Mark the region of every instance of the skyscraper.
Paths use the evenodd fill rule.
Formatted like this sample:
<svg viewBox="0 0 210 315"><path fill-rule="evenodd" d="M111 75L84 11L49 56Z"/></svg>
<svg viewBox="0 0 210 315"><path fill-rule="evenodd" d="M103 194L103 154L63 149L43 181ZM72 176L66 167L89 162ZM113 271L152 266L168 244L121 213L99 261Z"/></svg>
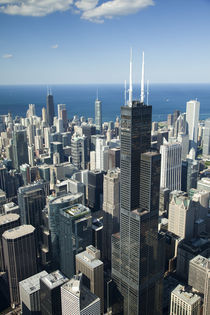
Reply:
<svg viewBox="0 0 210 315"><path fill-rule="evenodd" d="M189 152L193 147L195 150L195 154L197 150L198 126L199 116L200 106L200 102L199 102L196 100L192 100L188 102L187 101L186 113L187 131L189 135Z"/></svg>
<svg viewBox="0 0 210 315"><path fill-rule="evenodd" d="M13 137L13 147L12 145L13 153L13 164L14 168L18 170L20 165L27 163L28 165L28 151L27 140L26 131L24 130L18 130L20 131L15 131Z"/></svg>
<svg viewBox="0 0 210 315"><path fill-rule="evenodd" d="M141 94L141 102L132 100L132 58L130 64L130 82L128 106L121 106L121 193L120 197L121 201L120 218L120 233L114 234L112 238L112 276L123 298L124 307L124 314L161 314L161 282L161 272L159 272L160 266L158 254L158 215L159 193L160 167L160 155L152 152L147 152L150 148L152 107L144 104L144 90L142 85ZM144 59L143 62L143 69L142 73L144 73Z"/></svg>
<svg viewBox="0 0 210 315"><path fill-rule="evenodd" d="M176 190L180 190L181 188L181 173L182 167L181 154L182 150L181 145L180 143L169 143L165 140L163 144L160 148L161 158L161 180L160 185L161 187L170 189L171 191Z"/></svg>
<svg viewBox="0 0 210 315"><path fill-rule="evenodd" d="M5 268L7 272L8 276L10 292L10 300L12 306L18 305L20 301L19 292L19 282L37 273L36 249L35 244L35 234L34 236L35 228L30 225L22 225L14 228L4 232L2 236L4 257L5 263Z"/></svg>
<svg viewBox="0 0 210 315"><path fill-rule="evenodd" d="M90 209L80 204L73 204L75 205L60 210L59 227L60 229L59 234L60 256L60 268L63 273L68 277L72 277L75 273L75 255L86 249L86 246L90 245L92 241L92 218L91 214Z"/></svg>
<svg viewBox="0 0 210 315"><path fill-rule="evenodd" d="M95 102L95 120L96 128L96 132L100 134L102 130L102 115L101 102L102 101L98 100L98 96Z"/></svg>
<svg viewBox="0 0 210 315"><path fill-rule="evenodd" d="M61 286L62 313L62 315L67 315L71 314L80 315L99 315L100 313L100 299L87 288L86 287L82 282L83 275L81 274L75 276L68 281L68 282Z"/></svg>
<svg viewBox="0 0 210 315"><path fill-rule="evenodd" d="M54 114L54 107L53 96L49 90L49 94L47 96L46 112L46 116L47 122L49 125L50 126L54 125L53 124Z"/></svg>
<svg viewBox="0 0 210 315"><path fill-rule="evenodd" d="M100 251L91 245L87 247L86 246L86 250L76 255L76 273L78 274L82 273L83 275L84 283L89 290L101 299L101 312L103 315L104 311L104 265L102 261L100 259Z"/></svg>
<svg viewBox="0 0 210 315"><path fill-rule="evenodd" d="M205 123L203 143L203 154L206 155L210 155L210 118L206 120Z"/></svg>

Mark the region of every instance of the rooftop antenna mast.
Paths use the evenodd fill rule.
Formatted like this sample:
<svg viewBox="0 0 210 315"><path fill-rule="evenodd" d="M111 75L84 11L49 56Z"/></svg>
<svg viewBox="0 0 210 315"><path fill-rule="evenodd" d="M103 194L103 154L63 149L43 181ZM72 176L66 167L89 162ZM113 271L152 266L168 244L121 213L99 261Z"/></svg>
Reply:
<svg viewBox="0 0 210 315"><path fill-rule="evenodd" d="M124 93L125 107L127 104L127 83L125 79L124 86Z"/></svg>
<svg viewBox="0 0 210 315"><path fill-rule="evenodd" d="M131 47L130 54L130 79L129 94L129 102L128 104L131 108L132 104L132 95L133 91L132 82L132 49Z"/></svg>
<svg viewBox="0 0 210 315"><path fill-rule="evenodd" d="M96 99L98 102L98 89L97 87L96 94Z"/></svg>
<svg viewBox="0 0 210 315"><path fill-rule="evenodd" d="M147 80L147 105L149 105L149 80Z"/></svg>
<svg viewBox="0 0 210 315"><path fill-rule="evenodd" d="M144 103L144 52L143 50L142 57L142 70L141 85L141 97L140 99L141 103Z"/></svg>

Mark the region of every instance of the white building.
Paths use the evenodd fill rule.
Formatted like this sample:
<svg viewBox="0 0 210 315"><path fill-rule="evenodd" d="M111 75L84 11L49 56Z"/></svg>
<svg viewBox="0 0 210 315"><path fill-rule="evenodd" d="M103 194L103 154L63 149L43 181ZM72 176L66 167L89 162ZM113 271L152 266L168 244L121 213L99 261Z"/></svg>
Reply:
<svg viewBox="0 0 210 315"><path fill-rule="evenodd" d="M179 285L172 291L171 296L171 300L170 315L179 315L183 314L188 315L200 315L201 309L201 297L194 293L190 292L187 291L184 286L180 285Z"/></svg>
<svg viewBox="0 0 210 315"><path fill-rule="evenodd" d="M160 146L161 160L161 174L160 187L167 188L171 190L171 191L176 190L180 190L181 188L181 177L182 161L181 157L182 151L182 147L180 143L168 143L164 138L164 144Z"/></svg>
<svg viewBox="0 0 210 315"><path fill-rule="evenodd" d="M210 155L210 118L205 121L205 125L203 139L203 155Z"/></svg>
<svg viewBox="0 0 210 315"><path fill-rule="evenodd" d="M189 137L189 151L192 147L196 150L194 151L197 151L197 147L198 131L199 114L200 110L200 102L199 102L196 100L192 100L188 102L187 101L186 111L186 115L187 129Z"/></svg>
<svg viewBox="0 0 210 315"><path fill-rule="evenodd" d="M108 169L108 154L109 146L106 145L105 139L97 137L96 140L96 170L103 171L101 170L107 171Z"/></svg>
<svg viewBox="0 0 210 315"><path fill-rule="evenodd" d="M61 287L61 299L62 311L62 315L67 315L71 314L78 315L99 315L100 313L100 299L95 295L88 290L82 283L82 274L77 275L79 276L75 276Z"/></svg>

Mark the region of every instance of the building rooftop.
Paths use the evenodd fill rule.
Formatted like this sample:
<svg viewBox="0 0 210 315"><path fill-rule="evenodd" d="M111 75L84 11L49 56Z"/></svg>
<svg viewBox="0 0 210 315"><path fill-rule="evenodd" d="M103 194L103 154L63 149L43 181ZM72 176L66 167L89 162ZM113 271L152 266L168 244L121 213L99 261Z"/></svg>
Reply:
<svg viewBox="0 0 210 315"><path fill-rule="evenodd" d="M62 286L62 290L66 290L80 299L80 310L82 310L91 305L92 303L98 301L96 300L100 300L97 296L89 291L82 283L82 274L81 274L74 276L72 279L67 282Z"/></svg>
<svg viewBox="0 0 210 315"><path fill-rule="evenodd" d="M1 215L0 218L0 226L3 225L4 225L10 222L17 221L20 217L19 215L14 213L10 213L10 214Z"/></svg>
<svg viewBox="0 0 210 315"><path fill-rule="evenodd" d="M203 269L210 269L210 258L207 258L203 256L199 255L197 255L197 256L190 260L190 264L196 264L198 266Z"/></svg>
<svg viewBox="0 0 210 315"><path fill-rule="evenodd" d="M76 260L80 260L81 261L89 267L87 268L89 268L93 269L98 267L102 265L103 265L103 262L97 258L100 257L100 251L96 249L96 248L91 245L86 248L86 251L84 251L76 255Z"/></svg>
<svg viewBox="0 0 210 315"><path fill-rule="evenodd" d="M19 238L23 236L25 236L34 232L35 230L35 228L31 225L23 225L16 227L12 229L5 231L2 236L6 239L14 239Z"/></svg>
<svg viewBox="0 0 210 315"><path fill-rule="evenodd" d="M55 198L54 197L50 203L53 204L58 204L66 202L72 200L76 199L80 197L82 197L80 196L84 194L80 193L75 193L77 194L68 193L68 194Z"/></svg>
<svg viewBox="0 0 210 315"><path fill-rule="evenodd" d="M43 271L41 272L36 274L20 282L19 283L20 286L25 290L28 295L32 294L37 291L40 290L40 278L44 277L45 276L49 274L45 271Z"/></svg>
<svg viewBox="0 0 210 315"><path fill-rule="evenodd" d="M69 215L73 217L77 217L82 216L86 214L90 213L90 209L81 204L75 204L71 206L66 208L64 211Z"/></svg>
<svg viewBox="0 0 210 315"><path fill-rule="evenodd" d="M43 282L51 289L53 289L57 287L57 286L61 286L63 284L68 281L68 278L62 274L59 270L57 270L43 277L42 278L42 282Z"/></svg>
<svg viewBox="0 0 210 315"><path fill-rule="evenodd" d="M19 208L20 207L13 202L9 202L11 203L4 204L3 206L5 210L5 211L9 211L10 210Z"/></svg>
<svg viewBox="0 0 210 315"><path fill-rule="evenodd" d="M172 292L172 293L180 299L188 304L192 305L198 301L201 300L200 296L199 296L196 294L189 291L187 291L185 287L179 284Z"/></svg>

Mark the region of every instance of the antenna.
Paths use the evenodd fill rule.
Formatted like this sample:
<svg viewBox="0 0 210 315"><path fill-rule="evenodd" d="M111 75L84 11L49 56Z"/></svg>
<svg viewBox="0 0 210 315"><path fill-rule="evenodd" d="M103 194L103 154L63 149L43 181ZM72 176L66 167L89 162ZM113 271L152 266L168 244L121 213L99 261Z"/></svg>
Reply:
<svg viewBox="0 0 210 315"><path fill-rule="evenodd" d="M98 89L97 87L96 94L96 99L98 102Z"/></svg>
<svg viewBox="0 0 210 315"><path fill-rule="evenodd" d="M141 100L140 98L141 103L144 103L144 52L143 50L142 57L142 70L141 85Z"/></svg>
<svg viewBox="0 0 210 315"><path fill-rule="evenodd" d="M132 94L133 90L132 85L132 49L131 47L130 54L130 79L129 94L129 104L128 104L131 108L132 104Z"/></svg>
<svg viewBox="0 0 210 315"><path fill-rule="evenodd" d="M149 80L147 80L147 105L149 105Z"/></svg>
<svg viewBox="0 0 210 315"><path fill-rule="evenodd" d="M127 104L127 83L125 79L124 88L124 95L125 103L125 107Z"/></svg>

